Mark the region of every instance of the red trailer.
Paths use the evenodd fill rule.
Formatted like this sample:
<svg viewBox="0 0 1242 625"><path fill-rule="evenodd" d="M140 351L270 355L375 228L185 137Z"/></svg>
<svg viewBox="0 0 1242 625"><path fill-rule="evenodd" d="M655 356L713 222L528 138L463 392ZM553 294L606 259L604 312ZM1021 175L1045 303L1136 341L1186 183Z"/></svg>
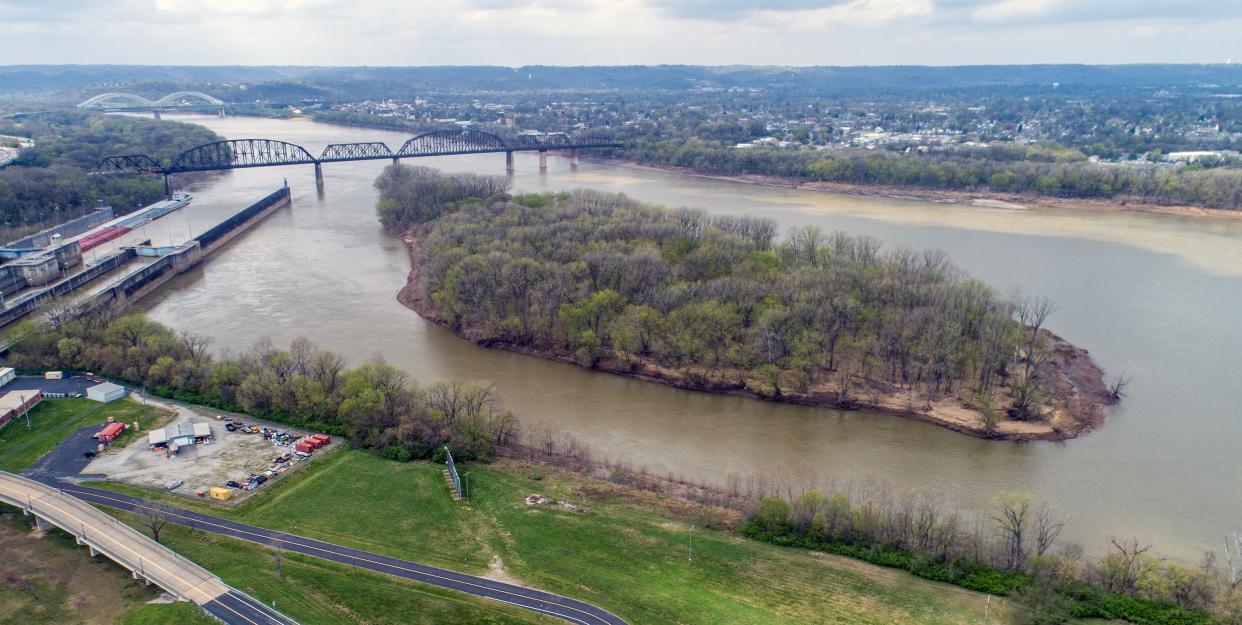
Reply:
<svg viewBox="0 0 1242 625"><path fill-rule="evenodd" d="M296 451L299 452L309 454L313 452L316 448L312 442L303 440L297 443L295 447Z"/></svg>
<svg viewBox="0 0 1242 625"><path fill-rule="evenodd" d="M315 434L310 437L310 439L316 441L316 444L320 446L325 446L331 442L331 440L329 436L322 434Z"/></svg>
<svg viewBox="0 0 1242 625"><path fill-rule="evenodd" d="M124 431L125 427L123 423L119 422L113 422L104 427L101 431L93 436L99 441L103 443L110 443Z"/></svg>

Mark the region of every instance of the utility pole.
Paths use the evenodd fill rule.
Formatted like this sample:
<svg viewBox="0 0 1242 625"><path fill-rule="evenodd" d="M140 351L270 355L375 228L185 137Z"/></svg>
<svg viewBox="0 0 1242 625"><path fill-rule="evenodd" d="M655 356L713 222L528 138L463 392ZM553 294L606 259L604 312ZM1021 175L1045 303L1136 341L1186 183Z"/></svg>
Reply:
<svg viewBox="0 0 1242 625"><path fill-rule="evenodd" d="M689 529L689 552L688 561L692 562L693 556L693 531L695 527L692 523Z"/></svg>
<svg viewBox="0 0 1242 625"><path fill-rule="evenodd" d="M463 499L469 498L469 482L470 472L466 472L462 474L463 486Z"/></svg>
<svg viewBox="0 0 1242 625"><path fill-rule="evenodd" d="M28 431L32 430L31 423L29 413L29 407L25 407L23 412L26 422ZM22 401L22 405L25 406L26 401L26 397L23 395L19 395L19 399Z"/></svg>

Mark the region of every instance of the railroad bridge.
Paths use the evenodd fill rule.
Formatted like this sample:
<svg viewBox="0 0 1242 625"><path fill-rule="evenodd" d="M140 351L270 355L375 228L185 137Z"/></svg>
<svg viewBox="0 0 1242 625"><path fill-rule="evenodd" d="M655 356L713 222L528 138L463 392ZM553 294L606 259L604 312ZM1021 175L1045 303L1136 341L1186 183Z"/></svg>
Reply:
<svg viewBox="0 0 1242 625"><path fill-rule="evenodd" d="M453 129L427 132L411 138L395 151L383 142L338 143L326 146L317 157L301 145L278 140L257 138L225 140L201 145L182 152L165 165L144 154L110 155L103 160L97 173L106 174L137 173L155 173L167 178L170 174L247 168L295 165L313 165L317 188L323 188L322 163L390 159L395 163L406 158L505 152L507 173L512 174L514 170L513 153L523 151L538 152L541 173L547 170L546 153L550 150L569 152L572 166L578 166L578 150L622 147L621 143L603 137L573 136L564 133L515 135L507 138L474 129Z"/></svg>

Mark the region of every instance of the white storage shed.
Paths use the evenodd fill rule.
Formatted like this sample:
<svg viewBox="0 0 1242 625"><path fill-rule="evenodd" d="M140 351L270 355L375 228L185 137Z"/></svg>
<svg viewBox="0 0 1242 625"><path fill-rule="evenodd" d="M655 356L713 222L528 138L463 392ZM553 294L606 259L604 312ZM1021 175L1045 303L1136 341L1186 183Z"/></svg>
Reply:
<svg viewBox="0 0 1242 625"><path fill-rule="evenodd" d="M110 382L106 382L87 388L87 397L92 400L104 403L110 402L125 397L126 393L126 389L119 385Z"/></svg>

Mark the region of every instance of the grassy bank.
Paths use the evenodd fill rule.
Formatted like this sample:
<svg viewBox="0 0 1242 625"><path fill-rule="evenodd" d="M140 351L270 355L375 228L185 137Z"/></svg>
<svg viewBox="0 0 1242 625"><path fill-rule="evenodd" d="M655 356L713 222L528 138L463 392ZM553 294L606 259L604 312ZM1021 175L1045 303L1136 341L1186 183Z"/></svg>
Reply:
<svg viewBox="0 0 1242 625"><path fill-rule="evenodd" d="M144 431L156 423L170 416L167 411L127 400L110 402L106 404L82 398L45 400L29 412L31 429L27 430L25 418L15 419L0 429L0 469L12 472L19 472L26 469L75 431L85 426L103 424L109 416L127 423L138 421ZM122 445L127 443L136 433L127 432L115 443Z"/></svg>
<svg viewBox="0 0 1242 625"><path fill-rule="evenodd" d="M300 622L318 625L353 625L359 623L383 625L542 625L560 622L518 608L358 569L294 553L280 553L277 567L278 552L266 547L169 524L161 533L161 542L211 571L232 586L249 593ZM119 518L143 529L135 514L117 513Z"/></svg>
<svg viewBox="0 0 1242 625"><path fill-rule="evenodd" d="M730 524L738 518L722 512L590 480L564 471L507 462L492 467L470 467L473 496L468 502L454 502L447 494L441 465L393 462L350 450L272 488L265 496L226 512L197 504L213 513L264 526L478 574L495 575L593 602L636 624L975 624L983 621L986 596L837 556L805 553L747 540L712 528ZM255 567L252 560L230 573L227 563L214 560L224 550L201 546L196 538L182 549L181 537L170 544L232 583L249 583L243 577L268 567ZM591 509L588 514L552 506L526 506L524 498L533 492ZM1007 623L1007 602L992 600L992 623ZM284 587L257 585L252 588L259 598L278 598ZM689 559L689 527L694 526L694 560ZM312 568L331 565L308 558L300 564ZM204 546L232 542L205 537Z"/></svg>

